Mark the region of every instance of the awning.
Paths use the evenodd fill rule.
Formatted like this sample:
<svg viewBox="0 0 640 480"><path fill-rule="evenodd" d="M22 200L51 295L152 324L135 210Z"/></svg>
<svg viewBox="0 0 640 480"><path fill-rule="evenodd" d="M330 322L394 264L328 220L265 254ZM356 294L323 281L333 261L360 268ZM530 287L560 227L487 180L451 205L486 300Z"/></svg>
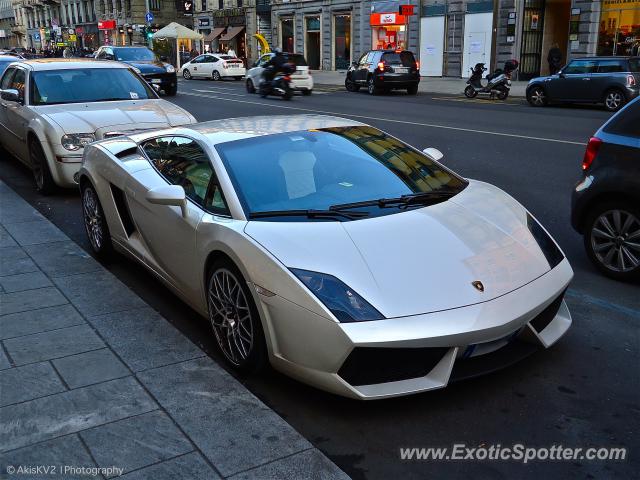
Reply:
<svg viewBox="0 0 640 480"><path fill-rule="evenodd" d="M213 41L219 37L225 29L225 27L220 27L212 29L212 32L205 36L204 39L205 42L209 42Z"/></svg>
<svg viewBox="0 0 640 480"><path fill-rule="evenodd" d="M220 41L229 41L231 40L245 29L245 27L243 26L239 26L235 27L229 27L226 33L220 37Z"/></svg>

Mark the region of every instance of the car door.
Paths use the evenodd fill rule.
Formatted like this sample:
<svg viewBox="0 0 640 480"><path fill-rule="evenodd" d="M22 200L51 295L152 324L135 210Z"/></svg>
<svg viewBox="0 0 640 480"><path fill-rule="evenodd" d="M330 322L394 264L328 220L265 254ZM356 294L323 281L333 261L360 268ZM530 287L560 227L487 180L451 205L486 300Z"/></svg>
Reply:
<svg viewBox="0 0 640 480"><path fill-rule="evenodd" d="M546 86L548 94L551 100L562 101L589 102L593 96L593 92L591 84L591 76L596 68L596 64L595 60L581 59L571 61L566 67L561 70L557 76L553 76Z"/></svg>
<svg viewBox="0 0 640 480"><path fill-rule="evenodd" d="M204 55L200 55L191 60L187 68L190 72L193 77L199 77L203 76L202 71L202 62L204 59Z"/></svg>
<svg viewBox="0 0 640 480"><path fill-rule="evenodd" d="M194 285L193 278L194 272L201 271L202 266L196 264L195 249L196 243L196 229L203 216L208 188L213 172L209 157L198 143L191 138L180 136L167 136L151 139L140 146L153 167L136 172L128 180L126 189L132 216L145 246L145 262L168 282L185 295L191 298L199 293L199 285ZM180 207L154 204L145 199L149 190L169 184L182 186L185 190L187 202L184 216Z"/></svg>
<svg viewBox="0 0 640 480"><path fill-rule="evenodd" d="M601 101L604 97L606 90L614 86L618 88L624 87L626 80L626 75L625 73L628 69L626 59L603 59L597 61L597 66L596 70L591 77L592 88L590 93L592 94L590 100L594 102Z"/></svg>
<svg viewBox="0 0 640 480"><path fill-rule="evenodd" d="M11 103L0 98L0 140L2 144L8 146L10 133L8 122L7 109ZM10 88L11 82L16 70L15 67L8 67L0 80L0 89L5 90Z"/></svg>
<svg viewBox="0 0 640 480"><path fill-rule="evenodd" d="M211 55L204 55L204 58L199 66L200 69L203 76L209 78L211 77L219 59L218 57Z"/></svg>
<svg viewBox="0 0 640 480"><path fill-rule="evenodd" d="M28 155L27 138L27 128L30 116L30 112L26 104L25 93L26 95L27 71L20 67L16 67L15 71L10 80L8 88L13 90L17 90L19 94L19 102L15 102L2 100L1 107L6 123L4 123L6 132L6 137L4 143L10 151L23 161L27 161Z"/></svg>
<svg viewBox="0 0 640 480"><path fill-rule="evenodd" d="M361 83L362 74L361 67L366 64L366 60L369 53L365 51L365 53L361 55L361 56L354 66L352 72L352 80L356 83Z"/></svg>

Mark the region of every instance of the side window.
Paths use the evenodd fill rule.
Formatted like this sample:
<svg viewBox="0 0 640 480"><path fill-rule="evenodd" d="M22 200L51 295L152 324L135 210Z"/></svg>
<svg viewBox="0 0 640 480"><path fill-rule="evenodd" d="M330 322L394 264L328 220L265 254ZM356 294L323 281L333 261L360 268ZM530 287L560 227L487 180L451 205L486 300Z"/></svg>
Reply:
<svg viewBox="0 0 640 480"><path fill-rule="evenodd" d="M364 53L360 58L358 61L358 64L362 66L366 64L366 60L368 55L368 53Z"/></svg>
<svg viewBox="0 0 640 480"><path fill-rule="evenodd" d="M625 66L622 61L618 60L600 60L598 63L598 68L597 73L607 73L622 72L626 71Z"/></svg>
<svg viewBox="0 0 640 480"><path fill-rule="evenodd" d="M4 90L10 88L11 83L13 75L17 69L13 68L8 68L5 72L0 83L0 89Z"/></svg>
<svg viewBox="0 0 640 480"><path fill-rule="evenodd" d="M376 52L372 51L373 52L369 52L366 61L366 63L371 64L375 62L376 56L377 55Z"/></svg>
<svg viewBox="0 0 640 480"><path fill-rule="evenodd" d="M209 158L200 146L193 139L175 136L176 137L163 137L152 140L144 144L143 149L156 169L169 183L182 186L185 190L186 196L199 205L204 206L210 181L213 175L213 170Z"/></svg>
<svg viewBox="0 0 640 480"><path fill-rule="evenodd" d="M594 73L596 70L596 62L588 60L574 60L564 69L562 73L567 74L583 74Z"/></svg>
<svg viewBox="0 0 640 480"><path fill-rule="evenodd" d="M205 209L210 213L222 215L231 215L225 201L223 193L214 171L211 179L208 193L207 194L205 205Z"/></svg>
<svg viewBox="0 0 640 480"><path fill-rule="evenodd" d="M262 66L262 67L271 59L271 55L267 54L267 55L262 56L260 60L260 66Z"/></svg>
<svg viewBox="0 0 640 480"><path fill-rule="evenodd" d="M640 72L640 58L633 58L629 59L629 67L631 72Z"/></svg>
<svg viewBox="0 0 640 480"><path fill-rule="evenodd" d="M219 58L218 58L214 56L209 56L208 58L208 62L211 63L215 63L219 61Z"/></svg>
<svg viewBox="0 0 640 480"><path fill-rule="evenodd" d="M640 118L640 103L637 101L628 106L610 121L604 129L605 132L617 135L628 136L640 139L640 122L638 122L638 118Z"/></svg>
<svg viewBox="0 0 640 480"><path fill-rule="evenodd" d="M12 77L11 84L9 88L17 90L19 93L19 100L24 101L25 86L26 80L26 72L21 69L16 69L15 75Z"/></svg>
<svg viewBox="0 0 640 480"><path fill-rule="evenodd" d="M205 56L203 55L199 55L201 56L198 56L192 60L191 59L191 63L203 63L205 58Z"/></svg>

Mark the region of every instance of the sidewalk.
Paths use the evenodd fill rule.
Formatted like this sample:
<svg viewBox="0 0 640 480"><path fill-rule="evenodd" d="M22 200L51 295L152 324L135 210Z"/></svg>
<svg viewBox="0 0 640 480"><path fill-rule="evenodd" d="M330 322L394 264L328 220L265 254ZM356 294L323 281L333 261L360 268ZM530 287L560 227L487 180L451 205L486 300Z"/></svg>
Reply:
<svg viewBox="0 0 640 480"><path fill-rule="evenodd" d="M122 474L125 479L302 479L348 479L346 475L285 422L149 306L8 187L0 181L0 478L110 478Z"/></svg>
<svg viewBox="0 0 640 480"><path fill-rule="evenodd" d="M452 95L462 95L466 84L467 78L440 77L421 77L419 88L419 92L428 93ZM331 71L315 70L311 72L316 86L344 86L346 71ZM513 81L510 93L510 97L524 97L528 82L524 81Z"/></svg>

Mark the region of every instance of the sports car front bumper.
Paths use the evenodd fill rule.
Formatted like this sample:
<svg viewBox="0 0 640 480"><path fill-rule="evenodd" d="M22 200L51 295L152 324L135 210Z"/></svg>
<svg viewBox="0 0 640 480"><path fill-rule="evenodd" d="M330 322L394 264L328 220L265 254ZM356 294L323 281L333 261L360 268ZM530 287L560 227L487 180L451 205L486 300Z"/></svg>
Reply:
<svg viewBox="0 0 640 480"><path fill-rule="evenodd" d="M574 273L566 259L545 275L505 295L483 303L426 314L366 322L342 323L331 322L279 296L260 298L267 325L267 334L272 340L271 361L274 367L293 377L327 391L358 399L374 399L404 395L444 387L449 383L453 371L477 360L511 350L518 344L530 350L549 347L565 334L571 324L571 315L562 297ZM504 366L512 362L505 358ZM488 371L497 369L494 364Z"/></svg>

